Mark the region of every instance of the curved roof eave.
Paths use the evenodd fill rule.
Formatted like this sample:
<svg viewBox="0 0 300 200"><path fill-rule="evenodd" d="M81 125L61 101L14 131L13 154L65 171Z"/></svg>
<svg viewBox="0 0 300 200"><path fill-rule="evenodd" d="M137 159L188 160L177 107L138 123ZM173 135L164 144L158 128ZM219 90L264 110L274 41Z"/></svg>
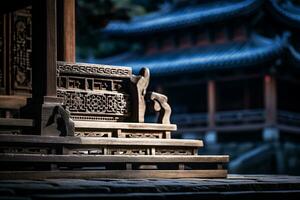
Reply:
<svg viewBox="0 0 300 200"><path fill-rule="evenodd" d="M253 47L249 47L245 45L237 48L226 51L220 52L215 52L211 54L203 54L199 53L185 57L176 57L172 59L159 60L151 59L141 60L138 56L130 61L123 60L121 64L127 66L132 67L135 72L139 71L140 68L144 67L148 67L153 75L157 76L169 74L176 74L192 72L199 72L215 70L220 70L237 68L244 67L252 67L277 58L283 51L286 46L287 42L287 36L279 37L274 38L276 39L270 39L257 35L252 35L252 42L256 45ZM116 64L115 62L110 64Z"/></svg>
<svg viewBox="0 0 300 200"><path fill-rule="evenodd" d="M294 5L290 2L288 0L284 6L280 5L279 6L278 0L269 0L271 7L270 11L276 18L284 23L296 28L300 29L300 7Z"/></svg>
<svg viewBox="0 0 300 200"><path fill-rule="evenodd" d="M290 61L291 60L293 65L298 68L300 68L300 52L299 52L291 45L290 44L288 48L289 48Z"/></svg>
<svg viewBox="0 0 300 200"><path fill-rule="evenodd" d="M161 14L157 14L153 17L142 16L134 19L129 22L121 22L121 21L109 23L107 27L100 32L109 35L119 35L119 36L131 34L140 34L157 32L182 28L197 25L203 24L209 22L223 21L229 19L239 16L246 15L253 12L261 5L262 1L260 0L240 0L235 2L225 1L221 1L222 5L211 3L204 6L202 5L191 7L184 8L179 10L163 12Z"/></svg>

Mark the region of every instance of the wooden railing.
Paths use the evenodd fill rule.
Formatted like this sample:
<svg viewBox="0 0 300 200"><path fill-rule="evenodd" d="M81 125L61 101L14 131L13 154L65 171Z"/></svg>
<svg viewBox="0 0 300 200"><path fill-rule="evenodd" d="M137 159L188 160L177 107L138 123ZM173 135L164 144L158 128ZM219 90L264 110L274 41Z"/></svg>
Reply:
<svg viewBox="0 0 300 200"><path fill-rule="evenodd" d="M231 111L217 112L216 115L216 123L217 125L236 124L255 123L263 123L265 118L265 114L264 110L260 109L251 110L241 110Z"/></svg>
<svg viewBox="0 0 300 200"><path fill-rule="evenodd" d="M277 116L278 122L282 124L296 126L300 126L300 113L293 112L281 110L279 110Z"/></svg>
<svg viewBox="0 0 300 200"><path fill-rule="evenodd" d="M216 127L214 128L217 130L227 131L240 130L248 130L260 129L266 126L266 112L262 109L253 109L251 110L241 110L229 111L217 112L215 116ZM190 131L198 131L203 132L207 131L211 129L208 125L208 113L193 113L189 114L187 113L185 114L173 114L171 118L172 123L176 123L179 128L179 132ZM278 110L277 115L277 123L280 129L296 132L300 132L300 113L291 112L282 110Z"/></svg>
<svg viewBox="0 0 300 200"><path fill-rule="evenodd" d="M174 114L171 116L171 120L173 124L174 123L181 125L194 125L203 126L207 126L208 119L207 114L208 113L191 113L189 114Z"/></svg>
<svg viewBox="0 0 300 200"><path fill-rule="evenodd" d="M230 111L218 112L217 111L215 120L217 125L236 124L253 123L257 123L264 122L265 114L263 110L261 109L256 109L254 110L242 110ZM199 126L207 126L208 119L207 114L208 113L193 113L191 114L173 114L172 118L172 122L177 123L178 125L182 124L183 125L189 125L196 124Z"/></svg>

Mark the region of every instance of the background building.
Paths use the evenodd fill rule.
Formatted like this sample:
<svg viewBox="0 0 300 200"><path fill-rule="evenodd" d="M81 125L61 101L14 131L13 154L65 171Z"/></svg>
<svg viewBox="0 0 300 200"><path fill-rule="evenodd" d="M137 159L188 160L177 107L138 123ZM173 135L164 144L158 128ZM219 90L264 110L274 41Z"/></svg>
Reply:
<svg viewBox="0 0 300 200"><path fill-rule="evenodd" d="M135 51L125 51L117 55L103 59L91 59L92 62L119 65L131 66L137 71L144 66L149 67L152 74L152 87L168 95L170 103L173 107L173 113L172 122L178 124L180 134L176 137L189 138L203 138L208 143L215 143L202 151L206 153L229 153L231 157L230 169L236 173L280 173L299 174L297 168L300 164L298 157L300 125L300 97L297 92L300 85L299 76L299 57L300 5L292 1L278 1L241 0L237 1L178 1L163 4L160 10L143 16L136 17L128 21L111 21L101 32L99 36L104 40L108 38L118 41L126 41L138 46Z"/></svg>

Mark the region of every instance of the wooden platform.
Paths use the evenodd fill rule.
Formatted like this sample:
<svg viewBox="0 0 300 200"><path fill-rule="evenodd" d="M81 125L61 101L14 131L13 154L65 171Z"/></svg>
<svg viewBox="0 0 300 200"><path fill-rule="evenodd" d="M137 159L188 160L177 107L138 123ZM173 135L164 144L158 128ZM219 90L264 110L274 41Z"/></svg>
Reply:
<svg viewBox="0 0 300 200"><path fill-rule="evenodd" d="M152 178L225 178L227 175L227 170L111 170L95 171L88 170L84 171L8 171L4 172L0 171L0 180L11 179L15 180L26 179L36 180L47 179L56 179L60 178L67 179L65 178L74 179L105 178L131 179Z"/></svg>
<svg viewBox="0 0 300 200"><path fill-rule="evenodd" d="M116 155L112 156L106 155L97 156L85 155L39 155L17 154L0 154L0 161L2 164L0 167L0 179L5 179L9 178L16 179L23 179L58 178L129 178L183 178L200 177L207 178L226 177L227 175L226 164L229 160L228 156L148 156ZM44 172L40 170L44 168Z"/></svg>
<svg viewBox="0 0 300 200"><path fill-rule="evenodd" d="M72 137L68 136L64 137L47 136L23 135L6 135L2 134L0 137L0 153L41 154L64 154L87 155L196 155L199 148L203 147L203 142L200 140L190 140L168 139L158 139L136 138L116 138L82 137Z"/></svg>

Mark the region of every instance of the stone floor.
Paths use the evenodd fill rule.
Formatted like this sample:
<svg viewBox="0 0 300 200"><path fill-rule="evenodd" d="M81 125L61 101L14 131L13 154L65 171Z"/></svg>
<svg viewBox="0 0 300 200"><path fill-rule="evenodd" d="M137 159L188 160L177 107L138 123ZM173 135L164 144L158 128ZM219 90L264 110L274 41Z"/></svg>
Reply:
<svg viewBox="0 0 300 200"><path fill-rule="evenodd" d="M186 199L184 200L197 199L252 199L258 197L265 199L300 199L300 177L294 176L260 175L229 175L227 179L125 179L91 179L87 180L83 179L57 179L35 180L0 180L0 199L26 200L33 199L116 199Z"/></svg>

